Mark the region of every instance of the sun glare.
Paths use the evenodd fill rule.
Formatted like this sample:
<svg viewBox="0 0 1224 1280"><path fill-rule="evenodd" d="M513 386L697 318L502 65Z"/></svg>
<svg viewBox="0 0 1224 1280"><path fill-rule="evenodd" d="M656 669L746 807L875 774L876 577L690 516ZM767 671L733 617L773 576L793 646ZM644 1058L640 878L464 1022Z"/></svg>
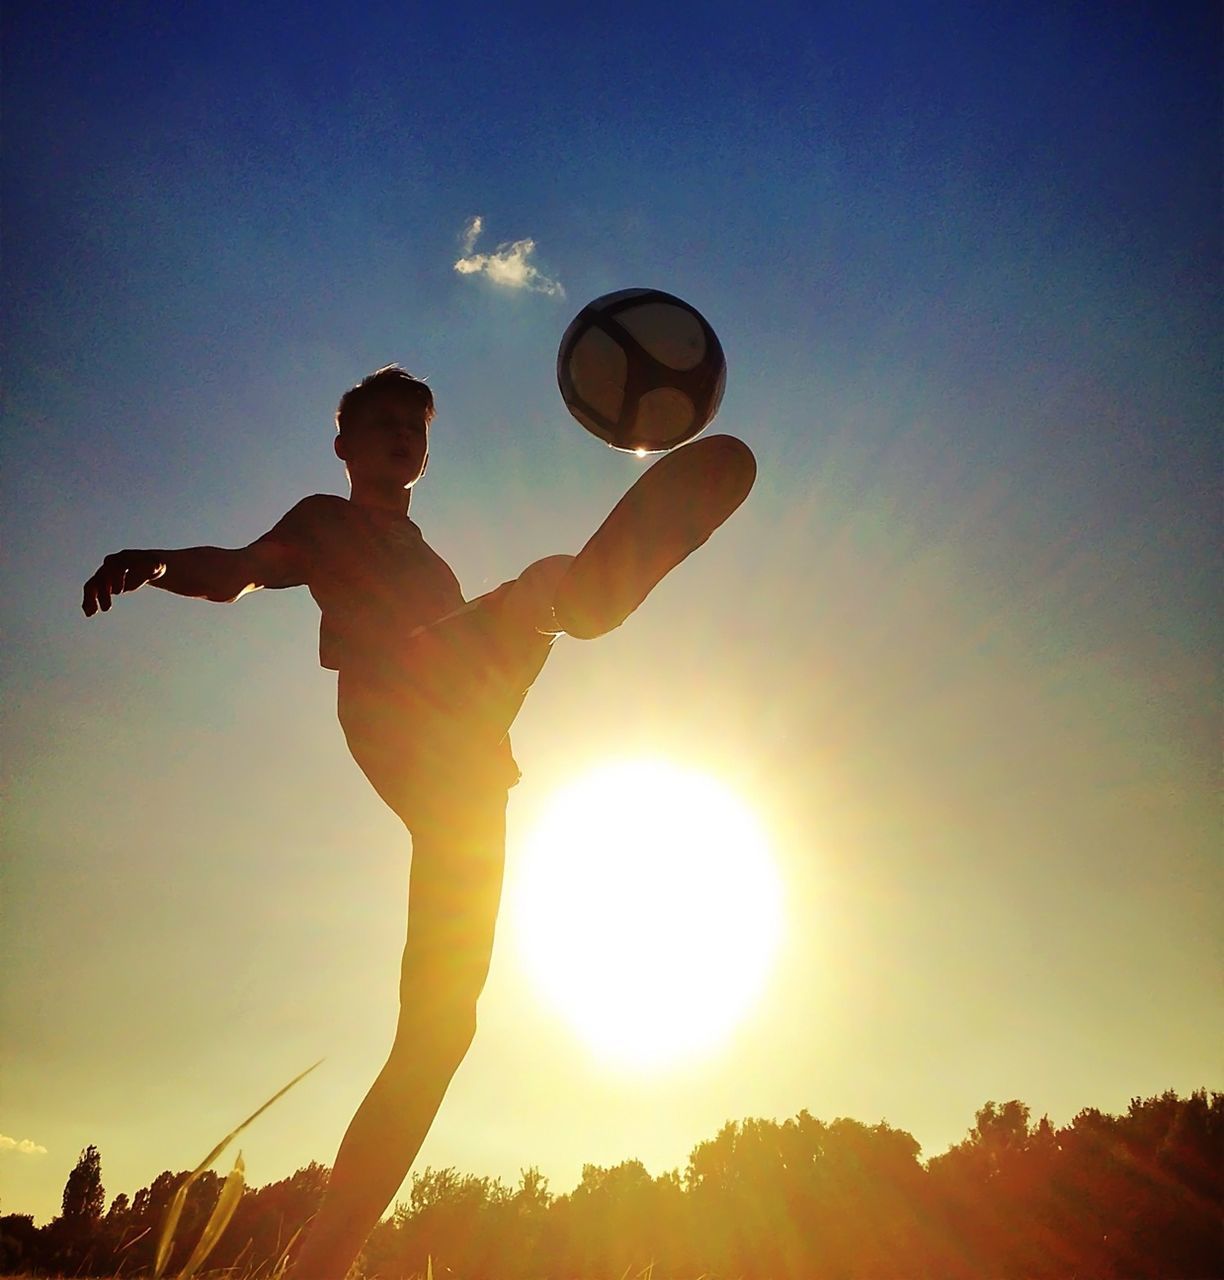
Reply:
<svg viewBox="0 0 1224 1280"><path fill-rule="evenodd" d="M527 842L518 874L509 889L511 916L521 957L537 988L600 1056L628 1065L651 1066L698 1054L725 1039L758 997L770 969L781 926L781 887L764 833L751 811L728 786L711 777L658 759L606 764L559 789Z"/></svg>

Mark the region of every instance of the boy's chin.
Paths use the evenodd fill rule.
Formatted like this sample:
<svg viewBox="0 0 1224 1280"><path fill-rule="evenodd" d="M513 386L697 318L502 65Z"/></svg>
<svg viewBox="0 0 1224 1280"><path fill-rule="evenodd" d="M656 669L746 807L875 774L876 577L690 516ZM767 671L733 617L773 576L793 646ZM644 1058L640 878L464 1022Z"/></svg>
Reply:
<svg viewBox="0 0 1224 1280"><path fill-rule="evenodd" d="M424 468L405 465L396 467L382 467L365 471L365 480L380 487L391 485L410 490L424 475ZM352 476L352 468L349 475Z"/></svg>

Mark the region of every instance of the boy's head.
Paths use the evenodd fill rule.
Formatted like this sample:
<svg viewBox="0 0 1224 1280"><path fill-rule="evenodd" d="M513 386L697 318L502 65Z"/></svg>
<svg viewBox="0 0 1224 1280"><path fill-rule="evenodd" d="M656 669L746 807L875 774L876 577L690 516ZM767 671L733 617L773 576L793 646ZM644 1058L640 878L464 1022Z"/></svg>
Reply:
<svg viewBox="0 0 1224 1280"><path fill-rule="evenodd" d="M395 483L409 488L424 472L428 457L428 427L435 414L432 391L427 384L396 365L389 365L367 376L343 395L336 411L335 453L345 462L351 480L368 478L384 481L394 478Z"/></svg>

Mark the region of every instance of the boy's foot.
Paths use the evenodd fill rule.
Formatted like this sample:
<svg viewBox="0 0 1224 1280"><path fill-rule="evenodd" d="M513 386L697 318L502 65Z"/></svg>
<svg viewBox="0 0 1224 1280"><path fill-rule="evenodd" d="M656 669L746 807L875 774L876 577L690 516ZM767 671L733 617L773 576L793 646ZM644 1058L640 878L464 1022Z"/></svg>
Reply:
<svg viewBox="0 0 1224 1280"><path fill-rule="evenodd" d="M596 638L620 625L666 574L703 543L747 497L756 476L756 461L748 446L734 437L718 434L678 448L658 461L634 483L575 559L557 589L554 606L558 626L566 633L581 639Z"/></svg>

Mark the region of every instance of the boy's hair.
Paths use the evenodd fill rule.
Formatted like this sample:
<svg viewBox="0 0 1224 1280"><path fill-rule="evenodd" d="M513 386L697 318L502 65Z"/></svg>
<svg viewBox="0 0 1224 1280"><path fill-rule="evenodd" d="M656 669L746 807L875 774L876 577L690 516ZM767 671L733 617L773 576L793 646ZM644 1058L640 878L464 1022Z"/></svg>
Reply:
<svg viewBox="0 0 1224 1280"><path fill-rule="evenodd" d="M426 411L426 421L431 421L435 414L433 394L429 386L396 364L390 364L368 375L341 396L335 416L337 431L342 433L354 415L379 396L389 393L401 395L417 404L423 404Z"/></svg>

